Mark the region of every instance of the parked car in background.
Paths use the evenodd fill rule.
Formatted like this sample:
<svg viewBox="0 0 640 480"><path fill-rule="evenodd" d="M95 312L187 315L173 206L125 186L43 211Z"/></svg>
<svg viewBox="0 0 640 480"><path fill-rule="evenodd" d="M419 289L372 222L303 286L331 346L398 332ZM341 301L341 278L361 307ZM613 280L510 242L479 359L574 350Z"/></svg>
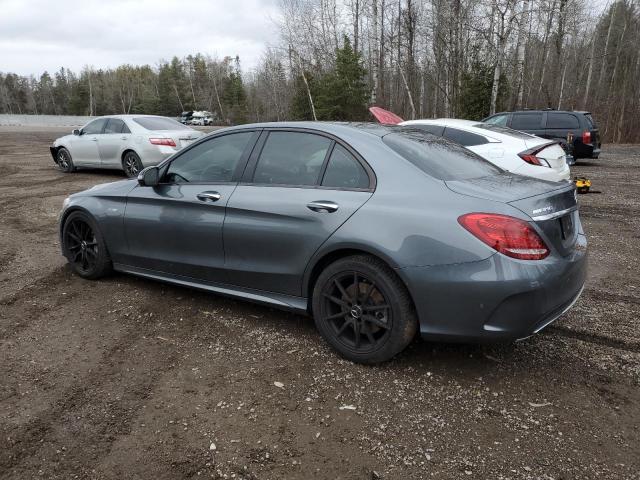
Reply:
<svg viewBox="0 0 640 480"><path fill-rule="evenodd" d="M205 111L194 111L190 123L191 125L204 126L213 125L213 116L211 112Z"/></svg>
<svg viewBox="0 0 640 480"><path fill-rule="evenodd" d="M531 134L546 139L559 141L567 153L571 155L576 160L582 158L598 158L601 151L601 145L599 131L595 122L590 113L585 111L530 110L509 112L501 112L484 119L483 122L491 124L510 128Z"/></svg>
<svg viewBox="0 0 640 480"><path fill-rule="evenodd" d="M184 111L179 118L180 123L187 125L191 123L193 116L194 111Z"/></svg>
<svg viewBox="0 0 640 480"><path fill-rule="evenodd" d="M54 161L63 172L72 172L81 167L118 169L122 169L128 177L135 177L145 167L158 164L168 157L205 134L166 117L145 115L115 115L96 118L80 129L73 130L72 134L56 139L50 149Z"/></svg>
<svg viewBox="0 0 640 480"><path fill-rule="evenodd" d="M459 145L415 129L362 123L279 122L231 127L206 136L159 165L143 170L136 181L126 180L98 186L66 198L60 218L61 249L77 275L94 280L114 270L312 314L320 333L334 349L350 360L366 363L386 361L404 349L419 331L426 339L471 341L523 339L541 330L569 309L581 293L586 278L587 244L578 213L574 184L567 182L553 183L508 173Z"/></svg>
<svg viewBox="0 0 640 480"><path fill-rule="evenodd" d="M415 128L452 141L461 145L476 153L487 160L505 170L518 174L551 181L570 180L570 170L566 160L566 153L557 142L543 139L538 137L497 125L474 121L454 119L434 119L432 120L413 120L401 122L399 125Z"/></svg>

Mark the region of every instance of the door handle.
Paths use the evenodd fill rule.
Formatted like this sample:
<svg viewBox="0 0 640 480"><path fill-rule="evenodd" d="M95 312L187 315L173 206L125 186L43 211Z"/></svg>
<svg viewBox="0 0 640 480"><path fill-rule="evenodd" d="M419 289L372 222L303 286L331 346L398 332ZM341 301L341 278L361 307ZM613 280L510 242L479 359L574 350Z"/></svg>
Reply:
<svg viewBox="0 0 640 480"><path fill-rule="evenodd" d="M221 198L221 195L217 192L203 192L198 194L197 193L197 198L202 201L216 202L217 201Z"/></svg>
<svg viewBox="0 0 640 480"><path fill-rule="evenodd" d="M127 137L126 136L122 136L121 139L122 140L127 140Z"/></svg>
<svg viewBox="0 0 640 480"><path fill-rule="evenodd" d="M92 138L91 137L91 141L93 141L97 142L98 140L98 138L94 138L96 137Z"/></svg>
<svg viewBox="0 0 640 480"><path fill-rule="evenodd" d="M334 203L335 202L320 200L322 201L314 201L307 204L307 208L313 211L318 212L322 212L331 213L337 211L339 207L338 204Z"/></svg>

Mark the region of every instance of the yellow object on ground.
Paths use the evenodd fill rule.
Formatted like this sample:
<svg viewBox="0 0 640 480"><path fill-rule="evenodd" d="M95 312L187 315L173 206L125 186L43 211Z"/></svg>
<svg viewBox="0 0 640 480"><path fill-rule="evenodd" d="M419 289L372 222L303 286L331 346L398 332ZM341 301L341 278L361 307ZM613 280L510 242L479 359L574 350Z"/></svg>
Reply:
<svg viewBox="0 0 640 480"><path fill-rule="evenodd" d="M576 187L578 193L588 193L591 186L591 182L589 179L582 177L575 177L574 180Z"/></svg>

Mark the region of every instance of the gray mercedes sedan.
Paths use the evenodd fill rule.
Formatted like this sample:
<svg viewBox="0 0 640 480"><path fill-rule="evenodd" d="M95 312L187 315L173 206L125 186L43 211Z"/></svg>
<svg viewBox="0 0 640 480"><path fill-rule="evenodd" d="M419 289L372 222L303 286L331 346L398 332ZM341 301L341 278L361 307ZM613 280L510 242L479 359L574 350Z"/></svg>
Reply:
<svg viewBox="0 0 640 480"><path fill-rule="evenodd" d="M569 309L581 294L587 269L587 244L578 213L575 187L570 183L556 183L509 174L460 146L411 128L379 125L301 122L252 124L220 130L193 143L159 165L144 169L136 179L100 185L65 199L60 224L62 250L75 272L84 278L97 279L114 270L311 314L324 339L343 356L356 362L375 363L390 359L410 343L418 331L425 339L470 342L523 339L541 330Z"/></svg>
<svg viewBox="0 0 640 480"><path fill-rule="evenodd" d="M122 169L128 177L135 177L145 167L158 164L204 134L167 117L148 115L114 115L100 117L92 120L82 128L73 130L72 134L56 139L50 149L54 162L64 173L70 173L81 167L95 168Z"/></svg>

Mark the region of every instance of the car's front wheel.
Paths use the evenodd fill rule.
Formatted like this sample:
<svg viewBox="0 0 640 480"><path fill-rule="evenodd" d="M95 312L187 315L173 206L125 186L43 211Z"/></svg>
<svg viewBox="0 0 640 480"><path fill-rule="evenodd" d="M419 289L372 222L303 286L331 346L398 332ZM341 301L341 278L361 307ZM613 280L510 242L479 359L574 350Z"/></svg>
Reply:
<svg viewBox="0 0 640 480"><path fill-rule="evenodd" d="M67 173L72 173L75 169L70 152L64 147L60 147L57 152L56 155L57 164L61 171Z"/></svg>
<svg viewBox="0 0 640 480"><path fill-rule="evenodd" d="M372 364L387 361L406 348L415 336L417 329L417 319L412 301L406 288L391 268L377 258L364 255L359 255L341 259L328 266L319 276L313 291L313 312L316 326L326 341L344 357L355 362Z"/></svg>
<svg viewBox="0 0 640 480"><path fill-rule="evenodd" d="M83 278L92 279L97 279L104 276L112 270L112 263L103 237L94 219L84 212L74 210L65 220L62 233L63 252L74 271Z"/></svg>
<svg viewBox="0 0 640 480"><path fill-rule="evenodd" d="M138 173L143 169L142 163L138 155L134 151L130 151L125 154L123 161L123 169L128 178L133 178L137 177Z"/></svg>

